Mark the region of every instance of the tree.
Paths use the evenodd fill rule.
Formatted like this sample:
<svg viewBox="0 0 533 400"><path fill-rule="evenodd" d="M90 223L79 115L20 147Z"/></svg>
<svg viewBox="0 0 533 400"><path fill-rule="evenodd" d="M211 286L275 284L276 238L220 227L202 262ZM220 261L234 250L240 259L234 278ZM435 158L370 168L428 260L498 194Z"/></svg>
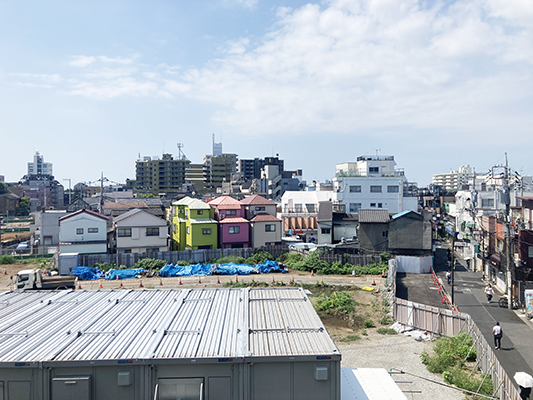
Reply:
<svg viewBox="0 0 533 400"><path fill-rule="evenodd" d="M17 216L24 216L29 215L30 211L30 198L28 197L22 197L19 202L19 206L16 212Z"/></svg>
<svg viewBox="0 0 533 400"><path fill-rule="evenodd" d="M1 182L0 183L0 194L5 194L9 192L8 189L7 185L5 183Z"/></svg>

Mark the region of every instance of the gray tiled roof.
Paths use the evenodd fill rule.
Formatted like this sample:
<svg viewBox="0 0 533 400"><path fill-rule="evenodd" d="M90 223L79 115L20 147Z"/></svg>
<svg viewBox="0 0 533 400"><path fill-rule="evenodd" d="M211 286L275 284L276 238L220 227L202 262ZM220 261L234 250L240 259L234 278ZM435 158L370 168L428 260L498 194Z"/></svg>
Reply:
<svg viewBox="0 0 533 400"><path fill-rule="evenodd" d="M384 209L362 209L358 211L359 215L359 223L387 223L390 219L388 210Z"/></svg>

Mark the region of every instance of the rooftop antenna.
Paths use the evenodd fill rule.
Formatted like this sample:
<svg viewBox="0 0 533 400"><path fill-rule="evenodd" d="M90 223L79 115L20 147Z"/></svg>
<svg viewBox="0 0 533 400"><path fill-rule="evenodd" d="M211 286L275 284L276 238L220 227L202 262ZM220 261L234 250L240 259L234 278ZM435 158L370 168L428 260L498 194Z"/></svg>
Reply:
<svg viewBox="0 0 533 400"><path fill-rule="evenodd" d="M378 157L378 152L382 150L380 149L375 149L376 151L376 157Z"/></svg>
<svg viewBox="0 0 533 400"><path fill-rule="evenodd" d="M182 150L182 148L185 146L181 143L177 143L178 151L178 159L181 160L187 160L187 158Z"/></svg>

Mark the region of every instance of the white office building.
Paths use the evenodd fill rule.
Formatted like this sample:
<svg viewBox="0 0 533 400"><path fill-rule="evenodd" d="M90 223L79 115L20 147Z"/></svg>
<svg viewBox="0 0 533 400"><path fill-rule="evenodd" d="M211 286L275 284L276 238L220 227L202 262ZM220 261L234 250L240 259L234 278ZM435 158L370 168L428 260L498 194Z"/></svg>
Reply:
<svg viewBox="0 0 533 400"><path fill-rule="evenodd" d="M416 196L410 194L408 181L402 169L396 169L396 163L393 156L359 156L357 161L337 164L335 177L333 181L334 195L334 202L338 204L344 204L347 213L355 213L362 209L386 209L391 213L397 213L408 210L418 211L418 200Z"/></svg>
<svg viewBox="0 0 533 400"><path fill-rule="evenodd" d="M34 162L28 162L28 176L35 175L53 175L52 168L53 164L44 162L44 157L37 151L34 156Z"/></svg>

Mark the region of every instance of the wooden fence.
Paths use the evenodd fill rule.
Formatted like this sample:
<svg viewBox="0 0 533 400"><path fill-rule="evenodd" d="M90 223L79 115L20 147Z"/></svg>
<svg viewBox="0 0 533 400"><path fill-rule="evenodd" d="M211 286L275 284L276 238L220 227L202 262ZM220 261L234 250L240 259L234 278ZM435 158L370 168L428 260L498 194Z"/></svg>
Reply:
<svg viewBox="0 0 533 400"><path fill-rule="evenodd" d="M477 355L477 362L473 370L479 369L484 373L489 374L492 378L494 389L494 398L505 400L514 400L519 399L518 391L514 383L507 374L497 358L493 350L469 314L425 305L412 302L397 298L395 298L394 317L395 321L409 327L422 330L436 335L449 336L454 336L464 331L473 338L473 343L472 348L475 348Z"/></svg>

